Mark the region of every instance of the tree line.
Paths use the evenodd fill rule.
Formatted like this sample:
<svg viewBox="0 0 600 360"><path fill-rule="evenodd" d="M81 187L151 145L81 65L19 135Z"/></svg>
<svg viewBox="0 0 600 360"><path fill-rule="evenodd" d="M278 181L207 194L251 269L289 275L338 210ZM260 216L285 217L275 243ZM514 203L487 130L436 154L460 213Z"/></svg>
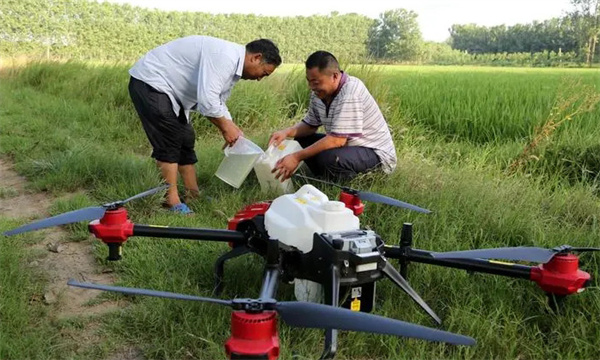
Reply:
<svg viewBox="0 0 600 360"><path fill-rule="evenodd" d="M561 18L511 26L484 27L470 24L452 26L449 30L449 39L444 43L432 43L423 40L417 21L418 15L412 11L397 9L384 12L376 20L357 14L340 14L288 17L262 16L234 14L218 15L196 12L162 11L109 3L83 0L1 0L0 5L0 56L19 56L132 61L157 45L182 36L200 34L218 37L242 44L260 37L270 38L278 44L285 62L303 62L312 51L325 49L335 54L344 62L365 62L369 61L395 63L402 62L449 64L480 64L551 66L564 63L592 62L600 57L596 45L600 29L600 0L572 0L573 11Z"/></svg>
<svg viewBox="0 0 600 360"><path fill-rule="evenodd" d="M426 60L432 57L443 58L447 60L460 59L464 61L477 62L477 59L487 58L500 59L524 59L528 56L534 64L543 58L554 61L584 62L590 64L597 58L600 50L596 45L600 34L600 0L571 0L572 7L563 17L512 26L501 25L488 27L471 24L454 24L449 30L449 37L444 46L423 41L417 22L418 14L404 9L389 10L381 14L370 27L366 43L369 54L377 59L390 61L399 60L403 61ZM457 51L470 55L465 56L455 52Z"/></svg>
<svg viewBox="0 0 600 360"><path fill-rule="evenodd" d="M109 3L80 0L1 0L0 5L0 53L10 56L18 55L62 57L85 59L102 59L129 60L137 58L153 47L179 37L195 34L214 36L242 44L261 37L270 38L278 44L285 62L303 62L311 52L326 48L347 61L359 61L367 56L364 41L373 19L357 14L299 17L277 17L233 14L218 15L196 12L162 11Z"/></svg>
<svg viewBox="0 0 600 360"><path fill-rule="evenodd" d="M500 53L536 53L545 51L557 53L573 52L577 54L581 61L591 63L598 54L597 44L600 33L600 0L571 0L572 9L560 18L555 18L540 22L534 22L530 24L519 24L508 27L504 25L489 27L484 27L471 24L463 25L453 25L450 30L450 44L454 49L463 50L473 54Z"/></svg>

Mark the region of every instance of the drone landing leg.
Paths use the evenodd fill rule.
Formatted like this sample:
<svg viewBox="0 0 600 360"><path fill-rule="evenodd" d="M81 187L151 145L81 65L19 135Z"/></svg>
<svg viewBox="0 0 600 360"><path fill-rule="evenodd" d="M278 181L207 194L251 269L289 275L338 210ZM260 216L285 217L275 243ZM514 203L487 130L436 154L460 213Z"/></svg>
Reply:
<svg viewBox="0 0 600 360"><path fill-rule="evenodd" d="M435 313L416 292L409 284L386 259L381 269L382 273L405 292L440 325L443 324L441 320Z"/></svg>
<svg viewBox="0 0 600 360"><path fill-rule="evenodd" d="M408 280L408 266L410 263L407 256L410 252L412 245L413 241L412 232L412 223L404 223L402 228L399 245L402 256L399 260L400 268L400 274L404 279Z"/></svg>
<svg viewBox="0 0 600 360"><path fill-rule="evenodd" d="M325 288L325 304L337 307L339 306L340 275L337 266L332 266L331 271L331 276L329 284ZM337 351L337 337L338 329L327 329L325 332L325 343L324 350L320 358L322 360L329 359L333 359Z"/></svg>
<svg viewBox="0 0 600 360"><path fill-rule="evenodd" d="M215 263L214 272L215 270L214 277L215 285L213 293L218 296L222 293L223 287L224 264L226 260L232 259L251 252L250 248L246 246L237 246L230 251L224 254L217 259Z"/></svg>

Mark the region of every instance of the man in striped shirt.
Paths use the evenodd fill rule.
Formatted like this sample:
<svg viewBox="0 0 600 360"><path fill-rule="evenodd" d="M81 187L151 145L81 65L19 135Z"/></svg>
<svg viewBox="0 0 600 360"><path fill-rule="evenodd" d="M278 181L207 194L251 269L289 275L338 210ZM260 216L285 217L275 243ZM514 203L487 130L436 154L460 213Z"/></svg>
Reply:
<svg viewBox="0 0 600 360"><path fill-rule="evenodd" d="M309 86L312 91L308 112L302 121L291 127L273 133L268 143L276 146L288 137L294 137L304 149L279 159L273 170L281 181L291 177L300 162L304 160L314 175L335 180L348 180L361 173L380 168L387 173L391 173L396 167L396 156L395 147L387 124L376 102L362 81L341 71L337 60L330 52L318 51L309 56L306 62L306 74ZM320 126L324 126L325 134L315 133Z"/></svg>

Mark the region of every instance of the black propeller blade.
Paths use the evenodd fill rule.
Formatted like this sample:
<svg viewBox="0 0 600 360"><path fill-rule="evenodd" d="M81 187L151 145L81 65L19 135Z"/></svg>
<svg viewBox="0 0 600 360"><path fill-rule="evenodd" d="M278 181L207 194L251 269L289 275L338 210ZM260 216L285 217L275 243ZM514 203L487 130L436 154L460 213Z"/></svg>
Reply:
<svg viewBox="0 0 600 360"><path fill-rule="evenodd" d="M471 346L477 344L473 338L410 323L362 312L354 312L347 309L307 302L277 302L276 309L281 317L288 325L297 327L331 329L347 330L399 336L421 339L431 341L445 342L450 344Z"/></svg>
<svg viewBox="0 0 600 360"><path fill-rule="evenodd" d="M90 221L99 219L103 217L106 210L117 208L132 200L147 196L168 188L169 185L164 185L159 187L149 190L124 200L105 204L101 206L89 207L64 213L56 216L44 219L4 232L4 235L9 236L18 234L29 231L38 230L44 228L68 224L83 221Z"/></svg>
<svg viewBox="0 0 600 360"><path fill-rule="evenodd" d="M35 222L4 232L4 235L9 236L29 231L31 231L49 227L84 221L89 221L102 218L106 210L107 209L101 206L96 207L89 207L65 213Z"/></svg>
<svg viewBox="0 0 600 360"><path fill-rule="evenodd" d="M402 208L404 208L422 213L429 214L431 213L431 211L408 203L379 194L365 191L360 191L356 190L359 197L362 200L368 201L385 204Z"/></svg>
<svg viewBox="0 0 600 360"><path fill-rule="evenodd" d="M83 288L107 291L118 292L130 295L142 295L165 298L205 302L231 306L233 304L232 301L210 298L167 292L146 289L123 287L99 284L78 282L78 281L71 279L67 283L67 285Z"/></svg>
<svg viewBox="0 0 600 360"><path fill-rule="evenodd" d="M428 214L432 212L431 211L393 198L379 194L371 192L358 190L343 186L327 181L306 176L305 175L295 174L294 176L307 180L320 182L325 184L332 185L341 189L346 192L350 193L355 194L362 200L394 206L408 209L422 213Z"/></svg>
<svg viewBox="0 0 600 360"><path fill-rule="evenodd" d="M275 310L288 325L298 327L348 330L408 337L432 341L444 342L459 345L476 345L473 338L388 318L331 306L306 302L277 302L273 299L237 299L232 301L150 290L79 282L74 280L69 280L67 285L91 289L118 292L135 295L143 295L166 298L206 302L230 306L238 310L250 309L254 311L261 310Z"/></svg>
<svg viewBox="0 0 600 360"><path fill-rule="evenodd" d="M418 304L439 324L442 323L441 319L436 314L418 294L401 275L385 258L385 264L381 270L385 275L404 291Z"/></svg>
<svg viewBox="0 0 600 360"><path fill-rule="evenodd" d="M600 248L582 247L573 247L569 249L570 251L579 252L585 252L596 251L600 251Z"/></svg>
<svg viewBox="0 0 600 360"><path fill-rule="evenodd" d="M552 249L533 247L509 247L459 251L436 253L431 253L434 258L461 259L472 259L476 258L485 259L501 259L513 261L524 261L542 263L546 263L551 260L554 256L560 253L596 251L600 251L600 248L582 248L572 247L568 245L564 245Z"/></svg>
<svg viewBox="0 0 600 360"><path fill-rule="evenodd" d="M166 184L146 191L133 196L127 199L120 202L119 205L123 205L131 201L151 195L152 195L160 191L167 189L170 185Z"/></svg>

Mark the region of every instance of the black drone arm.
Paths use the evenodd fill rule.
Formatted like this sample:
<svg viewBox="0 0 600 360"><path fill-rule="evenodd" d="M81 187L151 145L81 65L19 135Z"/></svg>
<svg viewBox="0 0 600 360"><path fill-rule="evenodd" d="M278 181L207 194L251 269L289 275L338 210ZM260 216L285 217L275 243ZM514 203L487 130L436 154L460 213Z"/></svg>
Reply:
<svg viewBox="0 0 600 360"><path fill-rule="evenodd" d="M230 230L209 229L177 227L170 227L147 225L134 224L133 229L133 236L182 239L209 241L226 242L231 242L235 244L242 244L246 242L246 236L241 232Z"/></svg>

